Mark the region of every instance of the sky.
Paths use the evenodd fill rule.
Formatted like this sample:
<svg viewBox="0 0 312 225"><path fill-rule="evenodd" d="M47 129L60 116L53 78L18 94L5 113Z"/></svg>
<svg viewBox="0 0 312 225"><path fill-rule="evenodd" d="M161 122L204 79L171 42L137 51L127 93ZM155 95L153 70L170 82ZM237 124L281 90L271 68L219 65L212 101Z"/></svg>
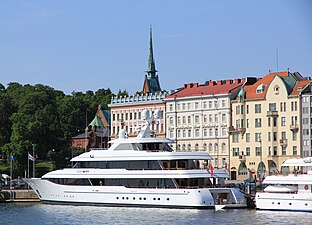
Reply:
<svg viewBox="0 0 312 225"><path fill-rule="evenodd" d="M145 72L147 68L149 49L149 30L151 25L153 30L153 46L155 63L162 89L171 90L181 87L186 83L204 83L208 80L217 80L247 77L263 77L270 71L282 71L299 72L304 76L312 76L312 0L264 0L260 1L250 0L141 0L65 0L43 1L27 0L21 1L0 1L0 83L6 87L11 82L17 82L21 84L43 84L65 93L93 91L103 88L110 88L115 94L120 90L127 90L130 95L142 90Z"/></svg>

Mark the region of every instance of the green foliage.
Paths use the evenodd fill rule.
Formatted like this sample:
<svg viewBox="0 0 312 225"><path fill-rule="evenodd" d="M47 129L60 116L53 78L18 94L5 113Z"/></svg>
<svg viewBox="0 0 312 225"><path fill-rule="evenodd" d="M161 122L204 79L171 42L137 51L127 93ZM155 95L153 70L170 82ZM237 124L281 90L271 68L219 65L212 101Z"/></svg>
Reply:
<svg viewBox="0 0 312 225"><path fill-rule="evenodd" d="M40 160L52 160L55 168L59 168L69 166L71 157L81 152L81 149L70 149L69 145L71 138L85 129L88 124L93 118L99 105L104 109L108 109L107 104L109 104L114 95L110 89L100 89L95 92L88 90L85 94L81 92L73 92L72 95L66 95L62 92L41 84L31 85L23 85L13 82L8 84L7 89L0 83L0 157L5 165L9 165L11 152L15 159L13 168L16 175L23 176L24 172L27 168L28 152L32 154L35 152L36 157ZM125 91L119 91L118 96L124 96L129 94ZM41 171L52 169L49 167Z"/></svg>

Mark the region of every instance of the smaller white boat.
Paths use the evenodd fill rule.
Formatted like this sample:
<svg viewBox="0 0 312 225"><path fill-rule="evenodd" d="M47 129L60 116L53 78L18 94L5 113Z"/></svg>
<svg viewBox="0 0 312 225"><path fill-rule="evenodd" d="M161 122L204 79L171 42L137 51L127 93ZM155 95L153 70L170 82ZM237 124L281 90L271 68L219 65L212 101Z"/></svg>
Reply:
<svg viewBox="0 0 312 225"><path fill-rule="evenodd" d="M275 175L269 176L264 179L263 184L270 185L265 188L263 192L256 192L256 208L264 210L278 210L297 211L301 211L312 212L312 158L291 159L287 160L281 165L294 168L294 173L286 175Z"/></svg>

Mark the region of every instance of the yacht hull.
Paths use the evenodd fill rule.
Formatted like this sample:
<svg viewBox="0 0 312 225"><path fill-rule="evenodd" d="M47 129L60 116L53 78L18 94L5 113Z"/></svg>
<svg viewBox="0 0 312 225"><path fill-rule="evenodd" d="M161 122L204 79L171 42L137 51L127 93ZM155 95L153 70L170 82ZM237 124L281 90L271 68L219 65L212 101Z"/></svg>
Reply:
<svg viewBox="0 0 312 225"><path fill-rule="evenodd" d="M214 208L215 202L214 197L209 188L191 189L154 188L128 188L121 186L77 186L61 185L53 183L45 179L37 178L30 179L25 179L25 180L37 194L39 198L43 203L62 204L89 205L118 206L148 207L189 208L194 208L205 209ZM238 208L247 206L243 203L238 205L236 201L232 206L236 206ZM230 188L224 188L225 191L232 193ZM222 193L223 188L215 189Z"/></svg>
<svg viewBox="0 0 312 225"><path fill-rule="evenodd" d="M260 192L256 193L256 207L257 209L266 210L271 210L292 211L297 211L312 212L312 195L310 194L303 194L281 193L264 193L266 192Z"/></svg>

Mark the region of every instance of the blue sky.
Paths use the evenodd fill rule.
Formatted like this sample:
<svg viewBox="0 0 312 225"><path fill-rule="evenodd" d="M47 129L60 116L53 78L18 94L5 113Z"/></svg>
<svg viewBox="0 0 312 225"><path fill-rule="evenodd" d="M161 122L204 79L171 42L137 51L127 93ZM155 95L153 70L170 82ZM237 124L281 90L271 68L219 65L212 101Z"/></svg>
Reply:
<svg viewBox="0 0 312 225"><path fill-rule="evenodd" d="M278 50L278 71L297 71L306 76L312 76L312 0L264 0L260 1L246 0L213 0L113 0L109 1L101 0L83 1L79 0L31 1L0 1L0 83L6 86L9 82L18 82L22 84L44 84L69 94L73 91L95 91L101 88L111 88L113 92L126 89L131 94L142 89L144 74L147 69L149 40L149 28L151 23L153 30L154 57L162 89L170 90L183 86L184 83L196 82L203 83L207 80L229 79L250 76L260 77L267 74L269 70L277 71L277 48Z"/></svg>

